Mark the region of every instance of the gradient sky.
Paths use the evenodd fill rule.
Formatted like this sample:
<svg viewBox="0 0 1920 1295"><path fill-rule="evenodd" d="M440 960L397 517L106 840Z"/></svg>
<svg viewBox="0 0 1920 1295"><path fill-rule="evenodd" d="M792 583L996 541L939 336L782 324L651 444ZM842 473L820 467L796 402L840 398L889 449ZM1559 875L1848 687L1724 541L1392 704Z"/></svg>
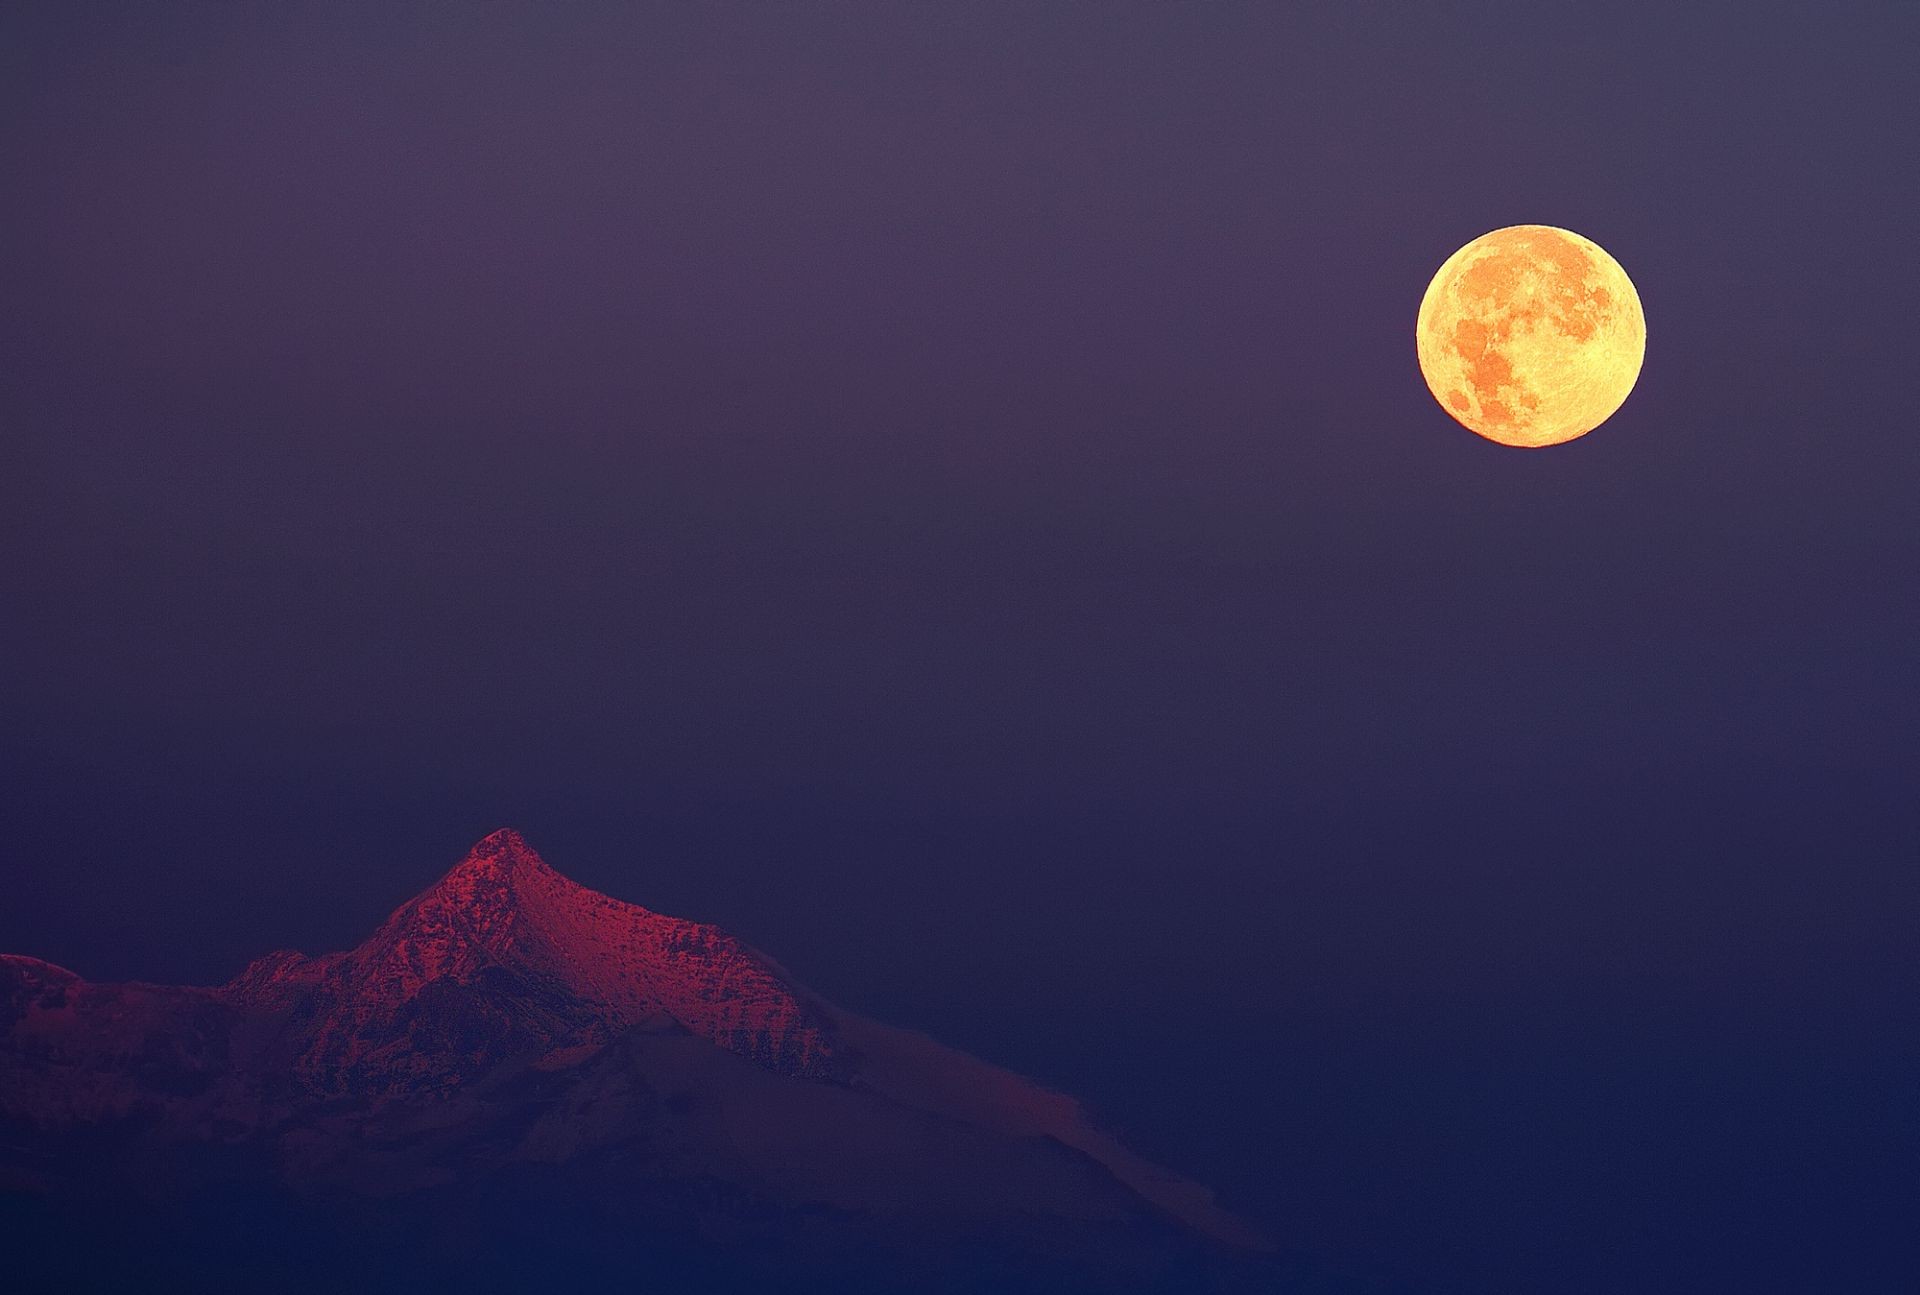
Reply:
<svg viewBox="0 0 1920 1295"><path fill-rule="evenodd" d="M219 981L266 948L350 945L494 826L517 825L561 872L626 899L734 928L839 1003L933 1034L1084 1096L1140 1147L1208 1182L1298 1250L1428 1291L1884 1290L1918 1270L1920 725L1913 114L1920 9L1909 4L1141 5L11 4L0 9L0 945L102 978ZM1650 326L1640 386L1606 427L1564 448L1524 453L1478 441L1433 404L1413 363L1413 315L1432 271L1468 238L1521 221L1562 225L1599 241L1637 281Z"/></svg>

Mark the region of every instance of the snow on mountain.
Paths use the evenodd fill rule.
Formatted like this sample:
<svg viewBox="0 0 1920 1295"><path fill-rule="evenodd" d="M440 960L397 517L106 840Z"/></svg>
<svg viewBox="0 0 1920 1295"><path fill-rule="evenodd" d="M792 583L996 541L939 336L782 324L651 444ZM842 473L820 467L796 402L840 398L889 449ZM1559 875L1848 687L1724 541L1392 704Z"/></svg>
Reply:
<svg viewBox="0 0 1920 1295"><path fill-rule="evenodd" d="M137 1163L148 1181L192 1162L195 1173L269 1173L285 1184L322 1183L380 1194L450 1182L503 1165L615 1161L629 1180L730 1182L773 1199L859 1211L957 1217L1158 1218L1235 1246L1260 1244L1202 1188L1140 1158L1091 1122L1074 1100L928 1039L854 1016L816 998L774 962L722 930L606 897L560 876L515 831L496 831L353 950L313 957L287 950L266 955L220 988L95 984L34 958L0 957L0 1169L11 1182L52 1183L83 1160L94 1175Z"/></svg>

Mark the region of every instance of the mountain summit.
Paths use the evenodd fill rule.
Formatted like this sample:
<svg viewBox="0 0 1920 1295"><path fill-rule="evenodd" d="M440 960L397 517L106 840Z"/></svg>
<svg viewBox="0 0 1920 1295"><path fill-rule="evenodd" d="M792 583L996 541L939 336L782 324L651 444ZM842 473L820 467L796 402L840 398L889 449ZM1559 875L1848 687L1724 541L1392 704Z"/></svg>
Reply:
<svg viewBox="0 0 1920 1295"><path fill-rule="evenodd" d="M331 1092L387 1092L456 1085L509 1057L529 1056L546 1063L606 1044L631 1027L662 1016L704 1039L783 1073L820 1079L844 1077L826 1020L774 965L719 928L665 916L609 898L570 881L549 867L516 831L501 830L485 838L441 880L394 913L367 941L351 951L315 959L281 952L256 962L224 989L230 999L253 1006L309 1005L311 1022L293 1067L315 1090Z"/></svg>
<svg viewBox="0 0 1920 1295"><path fill-rule="evenodd" d="M218 988L96 984L31 957L0 957L0 1187L54 1195L111 1182L203 1190L272 1183L279 1192L393 1196L470 1188L475 1183L592 1181L595 1200L630 1200L634 1218L678 1218L688 1228L790 1228L781 1219L893 1220L913 1228L1028 1231L1040 1225L1136 1238L1156 1230L1240 1248L1260 1243L1200 1187L1147 1162L1093 1124L1074 1100L919 1035L873 1023L818 999L772 960L717 927L655 913L580 886L549 867L516 831L495 831L354 949L315 957L289 951L270 953Z"/></svg>

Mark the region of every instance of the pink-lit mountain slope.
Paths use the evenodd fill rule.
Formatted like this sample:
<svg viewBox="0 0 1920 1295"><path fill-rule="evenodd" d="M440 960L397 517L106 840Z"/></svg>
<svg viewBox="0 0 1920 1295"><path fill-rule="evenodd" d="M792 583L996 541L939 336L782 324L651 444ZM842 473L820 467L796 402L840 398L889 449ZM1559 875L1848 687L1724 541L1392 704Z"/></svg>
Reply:
<svg viewBox="0 0 1920 1295"><path fill-rule="evenodd" d="M57 1190L82 1170L151 1182L187 1172L201 1179L267 1174L284 1186L387 1194L434 1188L506 1166L594 1165L594 1173L650 1183L713 1183L787 1206L948 1220L1067 1219L1100 1226L1159 1219L1236 1246L1259 1242L1200 1187L1147 1163L1090 1122L1075 1101L921 1036L862 1019L815 998L776 963L723 931L608 898L558 875L513 831L497 831L354 950L317 957L275 952L220 988L95 984L35 959L0 956L0 1186Z"/></svg>
<svg viewBox="0 0 1920 1295"><path fill-rule="evenodd" d="M547 1067L581 1058L636 1025L664 1016L699 1037L781 1073L821 1080L843 1076L826 1019L773 963L717 928L650 912L583 888L556 873L513 831L490 835L441 880L404 906L356 950L312 959L284 951L259 960L221 991L228 1000L255 1008L313 1008L297 1030L292 1069L315 1092L391 1093L455 1086L513 1057ZM496 991L475 998L474 986Z"/></svg>

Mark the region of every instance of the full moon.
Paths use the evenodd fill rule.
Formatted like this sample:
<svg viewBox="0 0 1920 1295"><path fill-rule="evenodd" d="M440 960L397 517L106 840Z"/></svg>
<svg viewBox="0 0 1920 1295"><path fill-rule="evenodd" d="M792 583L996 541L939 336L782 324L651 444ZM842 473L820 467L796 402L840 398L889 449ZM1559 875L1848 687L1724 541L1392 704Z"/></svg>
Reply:
<svg viewBox="0 0 1920 1295"><path fill-rule="evenodd" d="M1518 447L1541 447L1570 441L1601 425L1622 405L1636 382L1645 352L1645 323L1637 291L1620 265L1598 245L1571 231L1543 225L1518 225L1489 232L1458 249L1437 271L1422 300L1417 319L1417 355L1426 384L1444 409L1469 430L1496 442Z"/></svg>

